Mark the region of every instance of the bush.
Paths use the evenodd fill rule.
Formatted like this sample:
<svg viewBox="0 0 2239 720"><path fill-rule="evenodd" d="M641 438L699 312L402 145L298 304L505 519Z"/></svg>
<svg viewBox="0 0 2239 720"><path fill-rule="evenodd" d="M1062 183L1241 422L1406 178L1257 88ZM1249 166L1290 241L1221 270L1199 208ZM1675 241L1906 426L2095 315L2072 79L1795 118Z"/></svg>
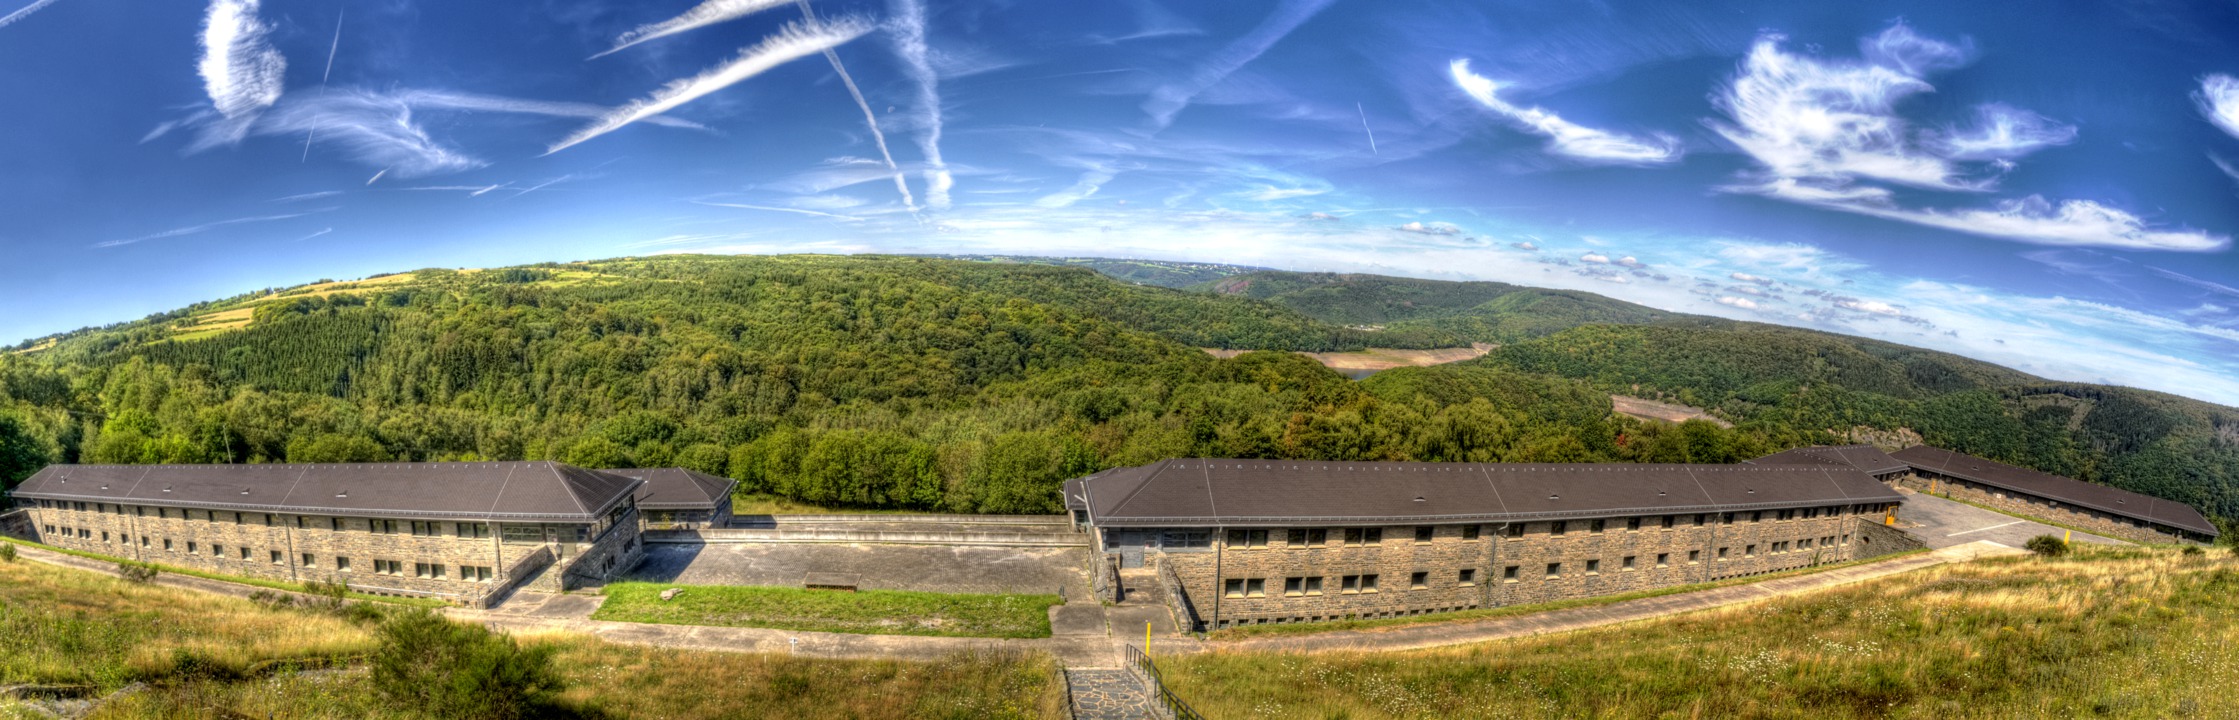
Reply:
<svg viewBox="0 0 2239 720"><path fill-rule="evenodd" d="M2069 545L2058 536L2046 534L2033 537L2025 543L2025 549L2044 557L2055 557L2067 554L2070 550Z"/></svg>
<svg viewBox="0 0 2239 720"><path fill-rule="evenodd" d="M2181 551L2183 555L2189 558L2205 556L2205 552L2201 547L2194 545L2187 545Z"/></svg>
<svg viewBox="0 0 2239 720"><path fill-rule="evenodd" d="M465 720L504 720L533 716L548 705L563 685L552 665L551 646L520 647L514 640L475 625L455 623L423 608L394 615L375 631L381 643L372 660L374 688L396 707L415 708L427 716Z"/></svg>
<svg viewBox="0 0 2239 720"><path fill-rule="evenodd" d="M17 560L18 552L12 543L0 543L0 562L7 562L11 563Z"/></svg>
<svg viewBox="0 0 2239 720"><path fill-rule="evenodd" d="M153 581L158 572L154 566L150 564L127 561L120 561L117 566L117 572L120 578L132 583L147 583Z"/></svg>

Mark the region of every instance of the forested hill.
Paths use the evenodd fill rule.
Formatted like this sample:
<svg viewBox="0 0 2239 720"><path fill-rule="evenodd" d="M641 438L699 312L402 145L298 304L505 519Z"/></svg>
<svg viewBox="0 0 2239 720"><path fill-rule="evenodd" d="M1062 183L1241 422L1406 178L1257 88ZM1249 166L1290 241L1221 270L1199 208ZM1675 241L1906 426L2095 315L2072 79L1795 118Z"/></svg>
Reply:
<svg viewBox="0 0 2239 720"><path fill-rule="evenodd" d="M2239 411L2121 388L2053 383L1955 356L1823 333L1664 313L1584 293L1369 277L1252 273L1223 278L1224 292L1188 291L1115 280L1078 266L900 257L667 257L468 271L431 270L261 292L32 343L0 355L0 472L12 479L37 462L316 462L550 458L590 467L681 465L741 479L746 488L828 505L984 512L1050 512L1063 477L1176 456L1450 460L1732 462L1796 445L1858 437L1911 438L2195 503L2224 518L2239 515ZM1197 347L1317 350L1455 345L1499 341L1496 351L1470 363L1383 371L1359 383L1290 353L1253 353L1218 361ZM1644 423L1610 413L1613 391L1709 407L1738 425Z"/></svg>

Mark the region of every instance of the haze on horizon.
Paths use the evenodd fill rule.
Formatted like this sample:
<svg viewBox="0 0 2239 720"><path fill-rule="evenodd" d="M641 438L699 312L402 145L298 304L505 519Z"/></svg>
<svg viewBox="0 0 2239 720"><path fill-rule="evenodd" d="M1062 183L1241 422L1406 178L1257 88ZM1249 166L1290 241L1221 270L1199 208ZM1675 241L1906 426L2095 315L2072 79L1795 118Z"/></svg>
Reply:
<svg viewBox="0 0 2239 720"><path fill-rule="evenodd" d="M481 3L214 0L126 7L117 0L15 0L0 11L1 91L12 100L0 176L0 342L10 343L262 288L392 271L665 253L895 252L1137 257L1516 283L1588 290L1659 308L1838 331L1959 353L2057 379L2121 384L2239 405L2239 41L2239 6L2204 4L1629 2L1558 8L1527 2L1269 0L1208 6L1148 0L1087 4L551 0L533 8Z"/></svg>

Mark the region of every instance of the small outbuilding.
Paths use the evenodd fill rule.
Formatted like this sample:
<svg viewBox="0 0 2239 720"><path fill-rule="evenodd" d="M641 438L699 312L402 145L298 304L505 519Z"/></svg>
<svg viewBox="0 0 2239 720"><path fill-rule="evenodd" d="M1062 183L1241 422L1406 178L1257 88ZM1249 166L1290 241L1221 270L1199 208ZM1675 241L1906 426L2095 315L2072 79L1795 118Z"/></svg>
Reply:
<svg viewBox="0 0 2239 720"><path fill-rule="evenodd" d="M644 521L644 529L652 530L719 528L728 526L732 516L732 494L738 484L736 480L714 476L680 467L641 469L610 469L601 472L642 480L636 499Z"/></svg>

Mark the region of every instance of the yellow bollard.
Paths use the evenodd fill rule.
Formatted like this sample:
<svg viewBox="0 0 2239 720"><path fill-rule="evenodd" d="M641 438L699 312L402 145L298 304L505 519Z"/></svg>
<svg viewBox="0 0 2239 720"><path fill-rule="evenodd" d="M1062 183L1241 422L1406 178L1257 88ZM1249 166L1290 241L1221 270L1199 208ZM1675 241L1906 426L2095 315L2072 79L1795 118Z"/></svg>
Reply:
<svg viewBox="0 0 2239 720"><path fill-rule="evenodd" d="M2070 544L2072 540L2072 530L2064 532L2063 544L2066 545Z"/></svg>
<svg viewBox="0 0 2239 720"><path fill-rule="evenodd" d="M1151 646L1152 626L1151 621L1146 621L1145 628L1145 642L1143 648L1144 655L1148 658Z"/></svg>

